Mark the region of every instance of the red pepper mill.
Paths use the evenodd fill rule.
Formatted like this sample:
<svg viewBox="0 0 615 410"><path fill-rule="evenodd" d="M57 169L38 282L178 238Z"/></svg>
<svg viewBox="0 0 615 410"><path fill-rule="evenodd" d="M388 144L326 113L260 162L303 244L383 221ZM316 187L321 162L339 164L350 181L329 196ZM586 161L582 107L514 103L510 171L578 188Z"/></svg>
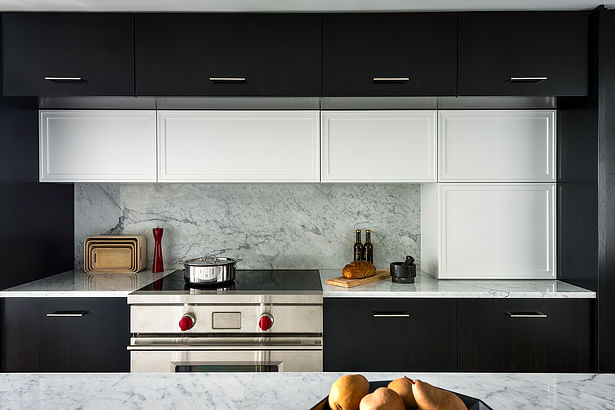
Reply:
<svg viewBox="0 0 615 410"><path fill-rule="evenodd" d="M153 228L153 234L155 242L153 263L152 268L152 272L155 273L163 272L164 270L161 243L161 239L163 235L163 228Z"/></svg>

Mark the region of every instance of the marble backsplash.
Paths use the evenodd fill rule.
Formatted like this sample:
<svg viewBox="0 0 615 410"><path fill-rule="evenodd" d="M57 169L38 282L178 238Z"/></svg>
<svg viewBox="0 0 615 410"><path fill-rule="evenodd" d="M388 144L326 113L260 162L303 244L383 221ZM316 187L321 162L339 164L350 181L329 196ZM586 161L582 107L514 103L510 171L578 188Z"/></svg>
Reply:
<svg viewBox="0 0 615 410"><path fill-rule="evenodd" d="M161 227L165 229L162 241L165 268L170 269L174 261L214 253L243 259L237 269L289 269L308 268L331 269L339 268L353 258L354 229L371 229L376 267L388 267L389 262L402 259L408 254L420 259L420 186L404 184L119 184L77 183L75 187L75 268L83 268L83 240L86 235L107 234L146 234L148 239L148 266L150 266L153 253L152 227Z"/></svg>

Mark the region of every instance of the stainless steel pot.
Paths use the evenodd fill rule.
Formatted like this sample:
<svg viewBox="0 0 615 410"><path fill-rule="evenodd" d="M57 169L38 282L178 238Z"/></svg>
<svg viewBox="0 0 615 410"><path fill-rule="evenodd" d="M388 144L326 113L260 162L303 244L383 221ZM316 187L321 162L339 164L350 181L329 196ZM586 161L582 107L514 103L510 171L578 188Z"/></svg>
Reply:
<svg viewBox="0 0 615 410"><path fill-rule="evenodd" d="M233 258L210 256L205 257L190 259L183 262L184 266L184 278L187 283L198 284L210 284L231 281L235 279L235 267L237 262L242 260Z"/></svg>

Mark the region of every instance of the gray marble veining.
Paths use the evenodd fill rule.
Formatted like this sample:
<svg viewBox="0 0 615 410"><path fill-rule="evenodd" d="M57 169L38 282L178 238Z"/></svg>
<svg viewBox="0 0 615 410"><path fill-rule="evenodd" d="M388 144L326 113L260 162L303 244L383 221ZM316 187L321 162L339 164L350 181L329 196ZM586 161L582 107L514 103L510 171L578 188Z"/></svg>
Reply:
<svg viewBox="0 0 615 410"><path fill-rule="evenodd" d="M439 280L421 271L417 271L417 276L414 284L393 283L390 278L350 288L337 287L326 284L327 279L335 278L341 276L341 269L335 270L321 270L320 274L323 291L323 297L404 298L596 298L596 293L558 280Z"/></svg>
<svg viewBox="0 0 615 410"><path fill-rule="evenodd" d="M339 268L351 260L355 229L371 229L375 252L375 264L384 266L409 254L418 259L420 255L420 194L418 185L400 184L75 184L75 268L80 269L83 263L83 240L85 236L99 234L145 234L148 238L148 262L150 266L153 247L152 228L159 226L165 229L162 241L165 267L170 268L172 262L209 253L219 253L243 259L238 269L290 269Z"/></svg>
<svg viewBox="0 0 615 410"><path fill-rule="evenodd" d="M0 409L134 409L236 409L240 410L265 409L308 409L327 395L331 385L343 373L279 373L151 374L136 373L128 374L32 374L0 374ZM370 381L389 380L403 376L419 379L440 387L480 399L494 409L615 409L615 374L560 374L462 373L410 373L363 373Z"/></svg>

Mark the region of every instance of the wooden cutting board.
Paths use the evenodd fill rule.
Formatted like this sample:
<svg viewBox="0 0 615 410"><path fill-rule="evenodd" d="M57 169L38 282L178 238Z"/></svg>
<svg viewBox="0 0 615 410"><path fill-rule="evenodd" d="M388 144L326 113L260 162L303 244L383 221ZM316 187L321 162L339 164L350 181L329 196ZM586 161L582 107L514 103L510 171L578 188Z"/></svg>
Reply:
<svg viewBox="0 0 615 410"><path fill-rule="evenodd" d="M390 269L377 269L375 275L370 277L358 279L352 279L341 277L326 280L326 284L340 287L349 288L385 279L390 278Z"/></svg>

